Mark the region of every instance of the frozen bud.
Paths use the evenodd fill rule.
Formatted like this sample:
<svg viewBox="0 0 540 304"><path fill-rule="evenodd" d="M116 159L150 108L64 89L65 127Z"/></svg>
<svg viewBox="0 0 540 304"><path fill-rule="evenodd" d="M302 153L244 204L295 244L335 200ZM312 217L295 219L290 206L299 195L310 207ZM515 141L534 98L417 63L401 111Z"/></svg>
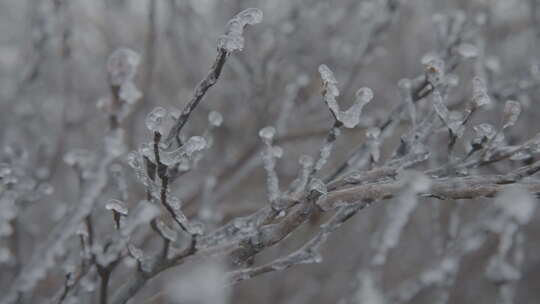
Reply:
<svg viewBox="0 0 540 304"><path fill-rule="evenodd" d="M478 77L474 77L473 80L473 89L472 104L474 109L476 109L490 104L491 102L489 95L487 93L486 85L482 79Z"/></svg>
<svg viewBox="0 0 540 304"><path fill-rule="evenodd" d="M110 199L108 203L105 205L105 209L118 213L119 215L126 216L128 215L128 211L127 207L125 203L119 200L114 199Z"/></svg>
<svg viewBox="0 0 540 304"><path fill-rule="evenodd" d="M146 117L146 121L145 119L146 126L150 131L155 132L159 132L163 122L164 118L167 114L167 110L165 108L161 107L155 107Z"/></svg>
<svg viewBox="0 0 540 304"><path fill-rule="evenodd" d="M505 129L514 125L518 119L522 109L521 104L517 101L510 100L505 103L504 109L503 128L504 129Z"/></svg>
<svg viewBox="0 0 540 304"><path fill-rule="evenodd" d="M474 45L466 43L462 44L461 44L457 47L457 51L459 54L460 55L465 58L473 58L478 56L478 49Z"/></svg>
<svg viewBox="0 0 540 304"><path fill-rule="evenodd" d="M120 48L113 52L109 57L106 65L109 76L109 80L112 85L116 86L120 86L125 83L133 80L140 62L140 56L134 51L130 49L126 48Z"/></svg>
<svg viewBox="0 0 540 304"><path fill-rule="evenodd" d="M212 127L220 127L223 122L223 117L220 112L215 111L211 111L208 116L208 120Z"/></svg>
<svg viewBox="0 0 540 304"><path fill-rule="evenodd" d="M271 141L274 137L276 132L275 128L271 126L266 126L268 127L262 128L259 132L259 136L265 141Z"/></svg>
<svg viewBox="0 0 540 304"><path fill-rule="evenodd" d="M426 63L425 71L428 82L432 84L432 85L436 85L440 83L444 78L445 74L445 66L444 62L440 59L435 58Z"/></svg>

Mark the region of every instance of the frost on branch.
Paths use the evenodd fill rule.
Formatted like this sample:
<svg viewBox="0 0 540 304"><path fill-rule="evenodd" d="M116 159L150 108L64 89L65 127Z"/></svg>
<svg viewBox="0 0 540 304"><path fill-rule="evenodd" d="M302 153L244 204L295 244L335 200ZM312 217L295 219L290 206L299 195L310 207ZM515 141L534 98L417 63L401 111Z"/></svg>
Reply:
<svg viewBox="0 0 540 304"><path fill-rule="evenodd" d="M224 50L228 53L231 53L235 51L242 51L244 46L244 41L243 32L244 28L248 25L252 25L257 24L261 22L263 18L263 14L261 10L257 8L249 8L239 13L228 22L226 28L225 34L218 38L218 48Z"/></svg>
<svg viewBox="0 0 540 304"><path fill-rule="evenodd" d="M371 89L366 87L361 88L355 93L356 98L354 103L347 111L341 111L336 99L340 93L337 85L338 83L332 71L324 64L319 66L319 71L323 84L323 94L324 100L337 121L341 122L346 128L354 128L359 124L362 111L364 106L370 102L373 98L373 93Z"/></svg>

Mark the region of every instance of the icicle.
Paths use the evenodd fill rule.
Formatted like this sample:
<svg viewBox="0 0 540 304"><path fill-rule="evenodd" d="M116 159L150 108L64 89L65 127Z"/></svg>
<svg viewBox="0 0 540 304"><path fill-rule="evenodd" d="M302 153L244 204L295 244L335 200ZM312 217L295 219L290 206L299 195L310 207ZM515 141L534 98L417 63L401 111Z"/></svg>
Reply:
<svg viewBox="0 0 540 304"><path fill-rule="evenodd" d="M244 46L244 42L243 31L246 25L253 25L262 22L263 14L261 10L256 8L248 8L238 14L230 20L227 24L225 34L220 36L218 39L218 48L224 50L228 53L231 53L235 51L242 51Z"/></svg>

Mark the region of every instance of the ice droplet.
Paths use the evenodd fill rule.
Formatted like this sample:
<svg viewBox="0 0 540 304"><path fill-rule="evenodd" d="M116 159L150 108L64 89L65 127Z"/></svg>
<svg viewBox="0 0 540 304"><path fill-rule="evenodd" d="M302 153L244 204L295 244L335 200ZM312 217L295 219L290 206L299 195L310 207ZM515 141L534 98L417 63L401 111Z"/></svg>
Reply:
<svg viewBox="0 0 540 304"><path fill-rule="evenodd" d="M146 121L145 119L146 126L150 131L155 132L159 132L165 116L167 115L167 111L165 108L161 107L155 107L146 117Z"/></svg>

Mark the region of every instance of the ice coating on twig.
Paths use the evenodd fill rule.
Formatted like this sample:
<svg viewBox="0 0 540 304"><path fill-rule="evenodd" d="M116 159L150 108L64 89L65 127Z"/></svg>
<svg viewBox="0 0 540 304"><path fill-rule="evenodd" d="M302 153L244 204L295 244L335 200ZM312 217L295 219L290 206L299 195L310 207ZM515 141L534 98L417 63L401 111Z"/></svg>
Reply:
<svg viewBox="0 0 540 304"><path fill-rule="evenodd" d="M206 140L200 136L192 136L179 148L175 150L170 152L164 151L161 152L161 159L162 163L168 166L174 165L179 163L183 160L192 158L193 153L204 150L206 148L207 144Z"/></svg>
<svg viewBox="0 0 540 304"><path fill-rule="evenodd" d="M438 115L444 123L454 136L458 137L458 138L462 136L465 129L463 125L463 121L452 116L450 112L444 103L441 95L439 91L435 90L432 94L433 105Z"/></svg>
<svg viewBox="0 0 540 304"><path fill-rule="evenodd" d="M221 35L218 39L218 48L224 50L228 53L231 53L235 51L242 51L244 46L244 42L243 31L245 26L257 24L261 22L263 18L263 14L261 10L257 8L249 8L239 13L234 17L227 23L226 28L225 34Z"/></svg>
<svg viewBox="0 0 540 304"><path fill-rule="evenodd" d="M477 108L491 104L491 100L488 94L487 93L487 89L485 84L483 80L479 77L474 77L472 81L473 85L473 93L472 102L475 108Z"/></svg>
<svg viewBox="0 0 540 304"><path fill-rule="evenodd" d="M373 93L371 89L366 87L360 88L356 93L356 98L354 103L347 111L341 111L336 99L340 94L337 85L337 81L331 70L324 64L319 66L319 71L323 84L324 92L323 90L323 95L325 102L336 119L340 122L347 128L355 128L359 123L363 107L373 99Z"/></svg>
<svg viewBox="0 0 540 304"><path fill-rule="evenodd" d="M105 205L105 209L110 210L124 216L126 216L128 215L128 211L127 207L125 203L119 200L113 199L112 199Z"/></svg>
<svg viewBox="0 0 540 304"><path fill-rule="evenodd" d="M511 100L509 100L505 103L503 115L504 113L503 122L503 129L506 129L513 126L517 121L521 113L522 109L521 105L522 104L517 101Z"/></svg>
<svg viewBox="0 0 540 304"><path fill-rule="evenodd" d="M268 126L259 130L259 135L265 144L265 149L263 152L263 158L264 168L266 172L267 186L268 199L273 209L277 210L281 210L283 206L281 205L280 198L279 180L277 174L275 170L275 158L279 156L276 154L276 147L272 145L272 141L276 131L274 127Z"/></svg>
<svg viewBox="0 0 540 304"><path fill-rule="evenodd" d="M155 107L146 117L145 122L146 126L150 131L155 132L160 132L164 119L165 118L167 114L167 110L165 108L161 107Z"/></svg>

